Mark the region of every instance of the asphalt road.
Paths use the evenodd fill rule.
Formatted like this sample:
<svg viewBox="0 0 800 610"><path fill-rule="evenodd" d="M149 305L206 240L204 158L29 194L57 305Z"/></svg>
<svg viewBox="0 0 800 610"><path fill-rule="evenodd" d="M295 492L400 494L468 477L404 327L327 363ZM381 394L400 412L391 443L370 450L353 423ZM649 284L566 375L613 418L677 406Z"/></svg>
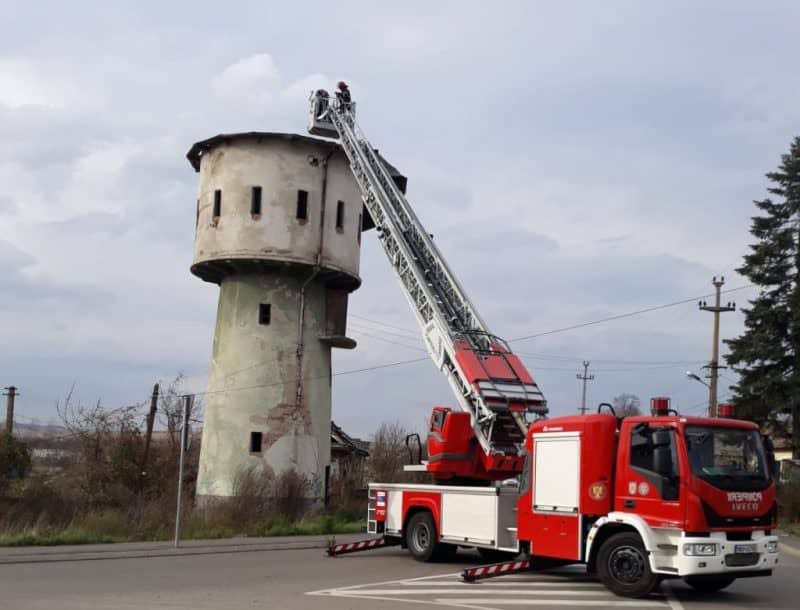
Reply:
<svg viewBox="0 0 800 610"><path fill-rule="evenodd" d="M366 610L445 607L477 610L531 608L662 608L666 610L764 608L798 608L800 596L800 547L788 548L774 577L738 581L724 592L708 597L698 596L679 581L663 586L661 592L646 600L625 600L612 596L599 583L586 577L578 567L547 572L508 576L475 584L462 584L456 575L462 567L479 563L478 557L465 552L452 564L423 564L413 561L406 552L397 547L333 558L323 557L319 538L269 541L194 543L176 554L165 545L144 545L0 550L0 608L12 610L135 609L160 608L197 610L258 608L296 610L310 608Z"/></svg>

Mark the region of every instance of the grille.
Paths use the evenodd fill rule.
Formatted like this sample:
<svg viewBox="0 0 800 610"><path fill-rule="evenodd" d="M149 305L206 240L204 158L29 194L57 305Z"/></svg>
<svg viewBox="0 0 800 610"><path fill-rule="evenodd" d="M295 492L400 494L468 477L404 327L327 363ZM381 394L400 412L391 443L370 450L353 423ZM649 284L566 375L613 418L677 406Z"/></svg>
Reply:
<svg viewBox="0 0 800 610"><path fill-rule="evenodd" d="M759 553L741 553L739 554L729 554L725 556L725 562L726 566L733 567L751 566L757 564L759 560Z"/></svg>

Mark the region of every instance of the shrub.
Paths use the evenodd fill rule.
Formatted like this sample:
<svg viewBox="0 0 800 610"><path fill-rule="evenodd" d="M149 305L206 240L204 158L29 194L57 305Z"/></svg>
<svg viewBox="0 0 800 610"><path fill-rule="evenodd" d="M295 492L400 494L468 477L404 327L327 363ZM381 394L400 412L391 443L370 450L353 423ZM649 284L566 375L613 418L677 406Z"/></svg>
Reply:
<svg viewBox="0 0 800 610"><path fill-rule="evenodd" d="M8 434L0 434L0 479L11 480L15 480L23 479L28 476L31 470L31 454L27 444Z"/></svg>

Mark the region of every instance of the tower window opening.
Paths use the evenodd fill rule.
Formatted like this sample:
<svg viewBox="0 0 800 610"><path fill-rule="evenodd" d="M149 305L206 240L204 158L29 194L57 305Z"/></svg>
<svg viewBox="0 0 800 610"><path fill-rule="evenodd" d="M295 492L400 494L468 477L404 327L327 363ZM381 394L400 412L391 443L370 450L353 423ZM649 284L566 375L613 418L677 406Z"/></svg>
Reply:
<svg viewBox="0 0 800 610"><path fill-rule="evenodd" d="M357 242L360 246L361 242L362 222L362 214L359 214L358 219L358 223L356 229L357 238Z"/></svg>
<svg viewBox="0 0 800 610"><path fill-rule="evenodd" d="M262 192L262 186L253 186L251 194L251 207L250 211L252 216L261 216Z"/></svg>
<svg viewBox="0 0 800 610"><path fill-rule="evenodd" d="M250 436L250 453L262 453L263 433L259 431L251 431Z"/></svg>
<svg viewBox="0 0 800 610"><path fill-rule="evenodd" d="M214 190L213 214L212 215L214 220L218 219L221 214L221 189Z"/></svg>
<svg viewBox="0 0 800 610"><path fill-rule="evenodd" d="M344 228L344 202L340 200L341 201L337 201L336 218L336 227L337 231L342 232Z"/></svg>
<svg viewBox="0 0 800 610"><path fill-rule="evenodd" d="M269 325L271 321L271 304L260 303L259 308L259 316L258 320L260 325Z"/></svg>
<svg viewBox="0 0 800 610"><path fill-rule="evenodd" d="M308 212L308 192L304 190L298 190L297 195L297 200L296 219L303 221L307 220Z"/></svg>
<svg viewBox="0 0 800 610"><path fill-rule="evenodd" d="M200 205L200 201L201 200L197 199L196 214L196 231L199 226L199 221Z"/></svg>

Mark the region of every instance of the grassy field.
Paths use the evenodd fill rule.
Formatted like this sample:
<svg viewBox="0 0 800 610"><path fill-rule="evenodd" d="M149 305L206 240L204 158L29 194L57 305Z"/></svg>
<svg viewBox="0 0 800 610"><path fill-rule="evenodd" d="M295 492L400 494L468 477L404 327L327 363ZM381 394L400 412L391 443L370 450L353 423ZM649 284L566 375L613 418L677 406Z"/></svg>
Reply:
<svg viewBox="0 0 800 610"><path fill-rule="evenodd" d="M85 525L71 526L60 530L38 529L34 528L23 531L0 533L0 546L47 546L169 540L173 535L172 527L164 527L147 532L133 531L115 514L106 512ZM265 516L253 524L244 532L233 527L209 524L200 518L189 515L182 530L182 539L193 540L245 537L339 534L363 531L363 521L356 521L333 515L324 515L305 518L293 523L282 515L274 514Z"/></svg>

